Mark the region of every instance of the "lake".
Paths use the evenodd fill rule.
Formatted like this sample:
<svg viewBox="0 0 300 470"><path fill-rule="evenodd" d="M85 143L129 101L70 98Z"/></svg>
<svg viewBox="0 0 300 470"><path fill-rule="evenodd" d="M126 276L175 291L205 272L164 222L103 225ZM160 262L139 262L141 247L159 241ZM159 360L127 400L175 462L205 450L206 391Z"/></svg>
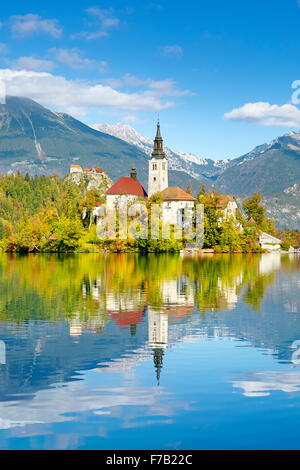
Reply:
<svg viewBox="0 0 300 470"><path fill-rule="evenodd" d="M300 449L300 257L296 255L265 254L261 255L204 255L197 257L180 255L97 254L0 256L0 449L261 449Z"/></svg>

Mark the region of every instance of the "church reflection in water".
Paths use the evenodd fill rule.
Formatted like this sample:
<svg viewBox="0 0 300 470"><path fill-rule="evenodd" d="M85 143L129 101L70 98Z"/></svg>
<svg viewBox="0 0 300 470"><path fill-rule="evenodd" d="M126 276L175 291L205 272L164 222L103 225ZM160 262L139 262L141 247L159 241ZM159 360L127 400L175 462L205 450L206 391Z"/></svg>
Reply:
<svg viewBox="0 0 300 470"><path fill-rule="evenodd" d="M31 393L52 383L77 380L76 371L103 367L109 370L130 370L139 361L153 358L157 385L161 384L164 358L167 349L181 342L191 342L204 338L232 338L247 341L255 347L268 349L277 361L292 361L294 350L290 346L300 338L300 307L298 293L300 263L298 256L273 254L257 255L222 255L194 257L175 255L160 255L110 254L105 256L99 255L19 257L0 258L1 297L0 302L0 339L6 347L5 357L0 368L0 398L15 393ZM280 289L273 288L280 281Z"/></svg>

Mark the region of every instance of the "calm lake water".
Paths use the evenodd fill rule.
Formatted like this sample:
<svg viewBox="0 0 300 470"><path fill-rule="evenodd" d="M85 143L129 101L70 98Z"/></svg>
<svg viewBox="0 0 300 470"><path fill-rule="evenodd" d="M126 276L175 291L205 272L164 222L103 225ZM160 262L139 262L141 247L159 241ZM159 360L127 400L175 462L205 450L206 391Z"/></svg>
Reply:
<svg viewBox="0 0 300 470"><path fill-rule="evenodd" d="M300 258L296 255L219 255L197 258L178 255L149 255L114 254L106 255L81 254L74 256L1 256L0 262L0 449L300 449Z"/></svg>

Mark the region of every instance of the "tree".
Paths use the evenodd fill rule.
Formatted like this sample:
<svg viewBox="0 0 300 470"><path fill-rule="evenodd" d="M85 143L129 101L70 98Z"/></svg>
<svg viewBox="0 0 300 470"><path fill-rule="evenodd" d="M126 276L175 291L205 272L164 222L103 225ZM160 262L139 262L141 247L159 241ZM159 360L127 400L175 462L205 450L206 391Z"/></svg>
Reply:
<svg viewBox="0 0 300 470"><path fill-rule="evenodd" d="M258 229L265 231L274 235L275 229L274 221L272 219L268 219L266 215L266 211L265 207L261 204L262 198L261 194L256 193L252 196L245 199L242 205L248 221L254 221Z"/></svg>
<svg viewBox="0 0 300 470"><path fill-rule="evenodd" d="M252 219L255 221L258 226L260 226L265 222L266 216L266 212L265 208L261 203L262 196L257 193L252 196L247 198L244 200L242 205L246 215L248 221Z"/></svg>
<svg viewBox="0 0 300 470"><path fill-rule="evenodd" d="M63 217L53 225L52 229L53 231L52 235L49 238L47 245L49 251L62 252L67 252L76 250L80 245L80 240L83 234L83 228L81 224L78 220L71 220L66 217Z"/></svg>
<svg viewBox="0 0 300 470"><path fill-rule="evenodd" d="M222 249L226 248L231 251L237 251L241 250L241 234L239 231L235 221L232 217L228 218L224 218L220 225L220 229L219 244Z"/></svg>

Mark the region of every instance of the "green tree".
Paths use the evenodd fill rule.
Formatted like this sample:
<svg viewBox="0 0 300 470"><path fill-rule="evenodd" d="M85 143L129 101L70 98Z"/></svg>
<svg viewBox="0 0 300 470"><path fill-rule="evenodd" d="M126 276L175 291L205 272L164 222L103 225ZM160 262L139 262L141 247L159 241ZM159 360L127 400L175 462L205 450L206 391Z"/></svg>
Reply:
<svg viewBox="0 0 300 470"><path fill-rule="evenodd" d="M80 245L80 240L83 234L83 228L81 224L78 220L71 220L64 216L54 224L52 228L53 232L48 241L46 246L50 251L59 252L64 252L75 251Z"/></svg>
<svg viewBox="0 0 300 470"><path fill-rule="evenodd" d="M255 221L258 226L262 226L265 222L266 218L266 212L265 207L261 204L262 196L257 193L252 196L247 198L244 200L242 205L246 215L246 217L248 221L252 219Z"/></svg>

